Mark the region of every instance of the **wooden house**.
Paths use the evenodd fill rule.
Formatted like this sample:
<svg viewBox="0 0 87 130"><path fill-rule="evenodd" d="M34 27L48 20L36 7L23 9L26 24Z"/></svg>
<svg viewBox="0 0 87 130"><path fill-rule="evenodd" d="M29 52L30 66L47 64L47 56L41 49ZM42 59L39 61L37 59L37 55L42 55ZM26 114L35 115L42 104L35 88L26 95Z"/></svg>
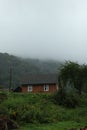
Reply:
<svg viewBox="0 0 87 130"><path fill-rule="evenodd" d="M22 92L38 93L52 93L57 91L58 89L58 79L57 75L53 74L45 74L43 75L30 75L22 80Z"/></svg>

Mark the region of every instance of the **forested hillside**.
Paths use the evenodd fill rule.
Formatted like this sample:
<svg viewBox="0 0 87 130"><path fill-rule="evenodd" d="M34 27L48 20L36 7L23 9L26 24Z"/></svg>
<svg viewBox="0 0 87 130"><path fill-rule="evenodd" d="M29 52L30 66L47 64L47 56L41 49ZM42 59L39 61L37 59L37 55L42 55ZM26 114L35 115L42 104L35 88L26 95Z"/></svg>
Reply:
<svg viewBox="0 0 87 130"><path fill-rule="evenodd" d="M58 69L61 65L61 62L49 60L45 60L31 59L30 58L28 59L21 58L11 55L10 55L6 53L0 53L0 86L5 87L9 87L10 77L10 68L12 71L12 83L13 87L15 87L19 85L20 84L20 80L23 75L39 73L58 73Z"/></svg>

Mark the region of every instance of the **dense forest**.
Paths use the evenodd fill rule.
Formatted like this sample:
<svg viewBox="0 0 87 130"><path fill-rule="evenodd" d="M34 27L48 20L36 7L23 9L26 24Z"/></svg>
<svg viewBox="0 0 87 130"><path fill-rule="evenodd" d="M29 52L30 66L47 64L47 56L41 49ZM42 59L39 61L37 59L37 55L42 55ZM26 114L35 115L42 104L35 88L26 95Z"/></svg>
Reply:
<svg viewBox="0 0 87 130"><path fill-rule="evenodd" d="M10 55L7 53L0 53L0 87L9 87L10 77L10 71L11 69L12 77L12 86L13 88L19 85L20 84L20 80L22 76L31 74L40 73L42 74L47 73L58 73L59 68L58 70L58 68L61 66L61 62L49 60L41 60L37 59L25 58L26 59L22 58L16 56Z"/></svg>

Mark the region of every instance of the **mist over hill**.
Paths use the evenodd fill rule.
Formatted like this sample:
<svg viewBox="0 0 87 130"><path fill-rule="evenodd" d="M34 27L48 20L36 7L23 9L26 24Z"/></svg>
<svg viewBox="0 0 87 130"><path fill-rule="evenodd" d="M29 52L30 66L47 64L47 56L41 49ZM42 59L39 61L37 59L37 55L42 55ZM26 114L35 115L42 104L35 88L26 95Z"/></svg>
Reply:
<svg viewBox="0 0 87 130"><path fill-rule="evenodd" d="M51 60L42 60L36 59L26 58L22 58L12 55L7 54L9 53L0 53L0 86L9 87L10 81L10 69L12 72L12 86L13 88L19 85L20 83L21 76L22 78L24 75L35 74L43 74L50 73L48 74L54 73L58 73L60 67L62 63L63 62Z"/></svg>

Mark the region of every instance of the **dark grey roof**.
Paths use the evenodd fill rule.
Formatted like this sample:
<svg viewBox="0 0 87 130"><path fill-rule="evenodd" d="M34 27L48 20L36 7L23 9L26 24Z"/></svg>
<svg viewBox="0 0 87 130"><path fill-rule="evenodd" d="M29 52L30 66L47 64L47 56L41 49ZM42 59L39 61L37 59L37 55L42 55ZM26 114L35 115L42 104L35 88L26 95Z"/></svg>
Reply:
<svg viewBox="0 0 87 130"><path fill-rule="evenodd" d="M51 84L58 83L58 76L55 74L42 74L44 75L40 74L38 75L36 74L32 75L30 75L25 78L23 78L22 83L23 84Z"/></svg>

